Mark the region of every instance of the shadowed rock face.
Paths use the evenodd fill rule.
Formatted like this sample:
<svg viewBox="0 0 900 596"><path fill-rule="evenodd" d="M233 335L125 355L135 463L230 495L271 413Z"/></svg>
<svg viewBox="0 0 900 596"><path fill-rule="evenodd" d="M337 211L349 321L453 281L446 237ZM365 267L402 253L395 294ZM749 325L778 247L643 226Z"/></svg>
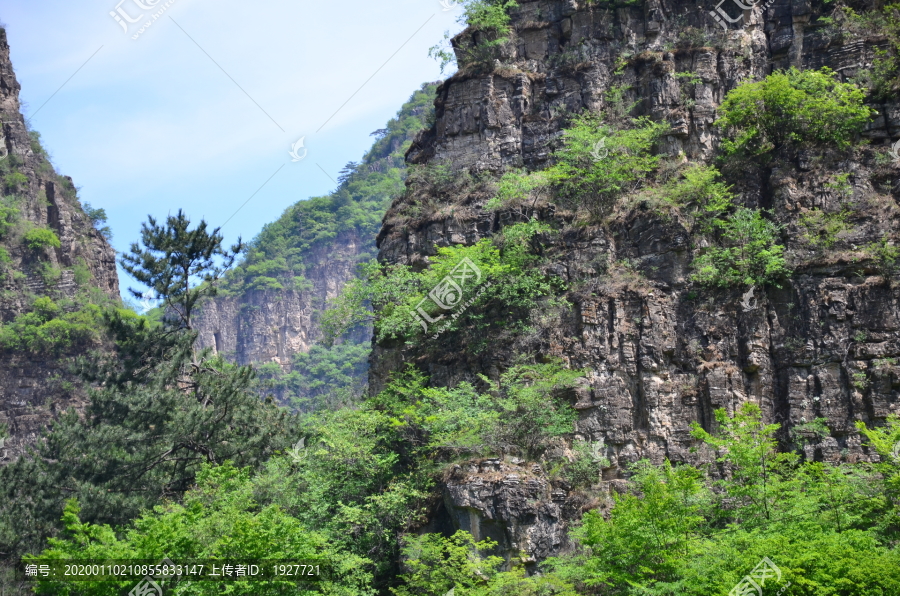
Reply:
<svg viewBox="0 0 900 596"><path fill-rule="evenodd" d="M711 429L716 408L733 413L743 402L759 403L767 421L781 423L785 445L792 427L824 417L833 433L822 441L810 436L805 450L809 459L854 461L875 457L862 444L853 422L877 423L900 408L900 313L900 289L867 264L860 247L885 235L897 241L897 166L876 161L873 147L838 154L827 151L780 153L771 166L729 174L740 204L768 209L785 228L786 254L795 273L782 288L700 291L688 281L698 241L683 224L642 203L622 212L606 227L570 227L544 242L545 270L568 281L570 307L551 314L529 338L497 336L481 353L449 337L415 346L375 345L369 384L376 392L404 362L415 362L430 374L433 384L451 386L484 374L495 378L523 350L539 357L560 357L572 367L588 369L587 382L570 397L580 414L578 437L605 443L611 466L602 473L608 488L616 488L626 466L640 459L703 462L712 459L705 451L692 453L691 422ZM711 159L721 138L713 122L724 95L744 80L758 80L776 69L830 67L846 79L870 67L880 40L828 36L826 31L809 27L812 15L809 2L776 0L764 11L754 7L746 28L725 33L706 13L714 7L678 1L647 0L642 8L592 8L571 0L523 2L513 18L514 35L491 68L464 67L438 89L436 125L418 137L406 157L413 163L453 162L454 166L495 172L504 167L540 167L559 139L563 112L614 110L609 90L625 85L623 105L636 104L632 113L670 124L671 132L660 143L659 152L699 162ZM498 462L490 472L480 463L458 471L445 481L445 506L437 514L480 536L494 536L509 555L538 560L566 549L564 528L579 515L578 496L560 481L552 482L539 468L510 471L510 463ZM480 209L490 195L448 193L431 214L410 216L406 210L420 199L413 190L393 203L379 238L380 259L391 263L422 263L441 246L473 243L506 225L534 217L565 223L549 206L495 213ZM854 225L833 251L815 252L801 240L798 217L813 207L836 213L847 199L827 183L848 172ZM877 145L900 137L900 104L871 105L879 113L865 134ZM471 32L456 38L457 47L470 43ZM692 84L674 73L694 73ZM515 487L502 478L519 474ZM701 41L683 43L689 31Z"/></svg>
<svg viewBox="0 0 900 596"><path fill-rule="evenodd" d="M35 150L20 110L19 95L20 86L13 71L5 30L0 30L0 153L28 180L14 191L20 198L20 218L35 225L50 227L60 239L61 247L47 252L39 259L21 243L7 238L0 241L11 257L6 274L0 278L0 321L7 322L28 309L36 296L73 297L78 288L71 266L81 265L90 271L91 279L88 283L112 297L119 297L119 288L115 262L115 252L84 212L78 201L73 179L56 174L46 156ZM24 354L0 353L0 424L6 425L11 436L0 454L0 464L9 461L35 440L40 432L58 412L83 403L83 391L69 387L74 378L67 372L63 357L40 357ZM40 272L45 263L63 270L59 279L48 284ZM0 190L4 195L11 194L8 185Z"/></svg>

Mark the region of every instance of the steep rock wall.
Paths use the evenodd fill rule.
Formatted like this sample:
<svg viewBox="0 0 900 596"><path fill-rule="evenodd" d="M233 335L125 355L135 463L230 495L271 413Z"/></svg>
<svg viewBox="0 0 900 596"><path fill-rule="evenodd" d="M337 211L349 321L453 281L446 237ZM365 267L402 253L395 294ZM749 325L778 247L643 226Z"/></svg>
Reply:
<svg viewBox="0 0 900 596"><path fill-rule="evenodd" d="M327 300L336 297L347 282L354 278L359 255L372 253L373 239L363 239L354 231L344 231L332 241L313 247L305 259L305 278L309 285L305 290L252 290L236 296L219 296L204 302L196 319L199 347L210 348L241 365L263 362L275 362L285 367L289 367L293 355L309 351L310 347L322 338L319 316L324 311ZM358 330L359 337L350 337L347 341L358 341L367 334L366 330Z"/></svg>
<svg viewBox="0 0 900 596"><path fill-rule="evenodd" d="M711 427L714 409L733 411L746 401L761 405L766 421L782 423L785 443L791 427L825 417L833 434L820 441L811 436L805 449L810 459L849 460L871 459L853 425L856 420L874 424L900 408L900 324L900 291L867 265L859 247L885 235L897 242L897 166L878 162L869 147L841 157L801 152L785 156L769 168L752 169L731 177L743 205L770 209L786 229L786 251L796 272L784 288L759 289L749 300L740 291L697 294L689 279L693 245L687 228L641 204L606 227L571 228L545 244L545 270L573 285L566 297L573 306L552 315L531 338L494 337L490 349L477 353L446 338L439 344L375 345L369 384L376 392L404 362L414 362L429 373L434 384L451 386L482 373L495 378L522 351L539 357L554 356L590 373L571 398L580 415L577 436L605 443L610 465L602 474L608 489L615 489L627 466L639 459L708 462L710 453L691 453L690 423ZM713 122L724 95L744 80L758 80L776 69L830 67L848 79L868 70L883 40L841 35L809 24L825 7L803 0L779 0L745 13L746 28L724 32L707 14L714 6L676 0L649 0L639 7L607 8L570 0L523 2L513 16L513 36L490 68L464 67L438 89L435 126L419 136L407 156L412 163L447 163L477 171L545 165L566 113L615 109L610 91L625 85L623 105L636 104L632 113L670 124L659 152L696 161L711 158L721 138ZM546 488L525 499L478 463L444 481L445 517L480 536L499 535L509 557L521 549L529 562L566 549L563 528L577 517L579 496L568 486L529 469L530 481ZM512 222L555 218L553 206L494 213L480 209L490 195L445 196L443 201L456 207L450 218L444 205L425 216L408 215L419 199L413 190L393 204L378 239L382 261L423 265L439 246L474 243ZM840 251L816 256L799 240L798 215L814 207L834 211L843 199L828 182L847 172L857 218ZM880 113L865 134L876 143L900 137L900 104L872 105ZM466 31L454 41L458 48L471 44L473 33ZM675 73L694 73L696 82L687 87ZM702 40L685 43L686 31ZM573 506L551 507L558 499Z"/></svg>
<svg viewBox="0 0 900 596"><path fill-rule="evenodd" d="M36 256L13 231L0 239L0 245L10 257L0 277L0 322L8 322L29 309L36 296L73 299L80 283L96 287L112 298L118 298L119 289L115 263L115 252L82 209L71 178L58 175L35 139L30 135L20 110L19 95L20 87L13 70L5 30L0 29L0 151L0 165L6 174L0 182L0 193L6 197L15 197L20 225L47 227L58 236L61 246ZM5 425L10 436L0 451L0 463L14 458L29 444L35 441L44 427L60 412L83 403L84 395L65 365L66 355L42 356L0 351L0 425ZM84 267L89 273L89 280L76 280L75 266ZM59 273L58 280L45 274L48 266ZM6 178L14 174L25 178Z"/></svg>

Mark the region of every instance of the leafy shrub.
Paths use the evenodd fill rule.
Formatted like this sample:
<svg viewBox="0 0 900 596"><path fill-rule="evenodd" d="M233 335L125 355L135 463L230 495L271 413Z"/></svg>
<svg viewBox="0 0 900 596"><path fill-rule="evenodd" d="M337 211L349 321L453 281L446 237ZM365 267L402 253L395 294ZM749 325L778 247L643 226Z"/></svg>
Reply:
<svg viewBox="0 0 900 596"><path fill-rule="evenodd" d="M488 325L476 311L488 304L494 304L502 308L506 318L501 324L515 325L541 298L562 290L563 281L548 276L534 267L539 257L532 251L532 238L550 231L546 224L533 221L507 227L494 239L484 239L471 246L440 247L429 268L417 273L407 266L390 266L374 261L364 266L361 277L347 284L339 297L331 302L329 309L323 316L323 327L328 337L336 338L357 325L374 321L377 340L409 339L422 332L427 317L431 324L425 331L429 336L437 332L460 330L464 322L475 324L480 329ZM480 284L473 284L474 276L462 287L463 294L455 297L454 304L469 304L469 309L459 313L443 310L428 296L466 259L477 267L481 277Z"/></svg>
<svg viewBox="0 0 900 596"><path fill-rule="evenodd" d="M28 183L28 178L23 174L19 172L13 172L4 176L4 183L7 189L11 192L18 192L26 187Z"/></svg>
<svg viewBox="0 0 900 596"><path fill-rule="evenodd" d="M79 259L77 263L72 267L74 280L78 287L85 287L92 279L92 274L84 259Z"/></svg>
<svg viewBox="0 0 900 596"><path fill-rule="evenodd" d="M20 212L19 210L8 198L4 198L0 203L0 239L5 238L18 221Z"/></svg>
<svg viewBox="0 0 900 596"><path fill-rule="evenodd" d="M502 375L494 393L500 416L497 424L488 434L488 444L501 453L515 452L532 459L539 457L548 446L550 439L572 433L577 412L560 398L555 396L560 390L571 387L577 379L583 376L583 371L573 371L565 369L559 364L516 366Z"/></svg>
<svg viewBox="0 0 900 596"><path fill-rule="evenodd" d="M781 227L765 218L760 210L739 207L734 213L725 219L716 219L713 223L720 235L722 245L707 247L694 262L695 273L691 276L694 281L707 286L730 287L770 284L776 284L789 273L783 253L785 248L777 243Z"/></svg>
<svg viewBox="0 0 900 596"><path fill-rule="evenodd" d="M36 353L46 353L62 351L77 345L83 345L96 339L102 316L101 308L91 303L76 311L63 313L58 305L49 297L40 297L33 303L31 312L19 315L11 322L0 326L0 349Z"/></svg>
<svg viewBox="0 0 900 596"><path fill-rule="evenodd" d="M891 277L897 270L899 264L900 266L900 248L896 247L885 235L880 239L865 246L865 250L875 262L878 269L881 274L886 277Z"/></svg>
<svg viewBox="0 0 900 596"><path fill-rule="evenodd" d="M93 208L90 203L83 203L83 209L85 213L91 221L93 226L108 240L112 240L112 233L111 229L108 225L104 225L109 220L105 209L101 208Z"/></svg>
<svg viewBox="0 0 900 596"><path fill-rule="evenodd" d="M813 247L829 249L836 243L840 234L850 231L854 227L847 221L851 211L846 209L836 213L827 213L819 209L814 209L800 216L799 224L805 230L803 237Z"/></svg>
<svg viewBox="0 0 900 596"><path fill-rule="evenodd" d="M604 454L604 444L602 440L597 442L577 441L573 444L574 460L565 465L565 477L575 486L590 487L599 481L602 468L607 467L611 464Z"/></svg>
<svg viewBox="0 0 900 596"><path fill-rule="evenodd" d="M517 200L529 199L534 192L547 187L548 182L543 172L528 173L522 169L505 172L499 181L496 195L485 204L485 209L495 210L512 203Z"/></svg>
<svg viewBox="0 0 900 596"><path fill-rule="evenodd" d="M556 163L540 174L554 187L555 194L562 204L574 208L584 208L596 216L602 216L609 212L616 199L625 193L637 190L648 176L657 166L661 158L650 154L653 145L666 129L666 125L645 120L636 120L634 129L616 130L602 124L596 116L588 114L575 119L572 127L565 130L563 138L563 146L552 155Z"/></svg>
<svg viewBox="0 0 900 596"><path fill-rule="evenodd" d="M760 156L789 145L833 144L841 148L847 148L853 139L872 118L873 112L864 104L865 94L854 84L838 82L830 69L800 71L793 68L787 71L773 73L760 82L742 84L728 93L720 108L720 117L717 124L724 128L727 136L722 145L726 154L744 154L750 156Z"/></svg>
<svg viewBox="0 0 900 596"><path fill-rule="evenodd" d="M51 230L43 227L35 227L26 232L23 239L28 248L35 251L40 251L46 248L52 248L59 249L61 246L60 238Z"/></svg>
<svg viewBox="0 0 900 596"><path fill-rule="evenodd" d="M677 206L680 212L692 220L695 228L704 233L712 233L715 229L715 222L733 207L733 194L729 185L719 181L720 173L715 167L693 164L684 170L678 178L649 191L649 196L656 197L670 204Z"/></svg>

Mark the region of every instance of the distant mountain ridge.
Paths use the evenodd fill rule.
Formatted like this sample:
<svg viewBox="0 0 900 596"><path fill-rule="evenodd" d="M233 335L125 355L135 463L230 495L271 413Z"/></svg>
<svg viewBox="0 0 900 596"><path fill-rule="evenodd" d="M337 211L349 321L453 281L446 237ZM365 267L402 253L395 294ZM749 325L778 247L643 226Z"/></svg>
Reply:
<svg viewBox="0 0 900 596"><path fill-rule="evenodd" d="M435 83L427 83L417 90L383 129L371 133L377 138L360 162L349 162L341 172L337 189L329 195L298 201L260 232L237 267L227 276L220 295L204 304L197 319L198 346L209 347L238 364L262 363L261 371L283 402L302 402L320 393L319 388L342 386L358 388L365 380L370 333L362 328L342 345L329 349L320 347L310 353L322 336L318 318L328 299L335 297L355 273L358 264L375 257L375 243L382 219L393 198L404 191L407 167L404 156L415 135L433 122Z"/></svg>

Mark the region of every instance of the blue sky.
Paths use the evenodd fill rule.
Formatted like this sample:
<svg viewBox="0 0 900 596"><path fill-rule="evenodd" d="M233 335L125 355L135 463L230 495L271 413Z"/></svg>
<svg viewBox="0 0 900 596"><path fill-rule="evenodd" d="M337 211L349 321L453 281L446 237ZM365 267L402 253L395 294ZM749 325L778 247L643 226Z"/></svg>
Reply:
<svg viewBox="0 0 900 596"><path fill-rule="evenodd" d="M369 133L382 127L420 83L442 79L437 63L427 56L428 48L442 40L444 31L458 32L458 6L446 11L439 0L331 0L327 2L304 0L117 0L6 0L0 10L0 20L5 23L25 111L60 173L73 177L82 201L107 210L116 250L125 250L138 236L140 225L149 213L160 218L181 208L193 219L205 218L213 227L223 225L244 202L257 193L222 229L229 243L240 235L249 240L296 201L330 192L344 163L359 159L372 142ZM308 154L301 162L292 162L288 151L303 136ZM110 13L118 10L134 20L127 33ZM135 40L141 26L169 2L168 8Z"/></svg>

